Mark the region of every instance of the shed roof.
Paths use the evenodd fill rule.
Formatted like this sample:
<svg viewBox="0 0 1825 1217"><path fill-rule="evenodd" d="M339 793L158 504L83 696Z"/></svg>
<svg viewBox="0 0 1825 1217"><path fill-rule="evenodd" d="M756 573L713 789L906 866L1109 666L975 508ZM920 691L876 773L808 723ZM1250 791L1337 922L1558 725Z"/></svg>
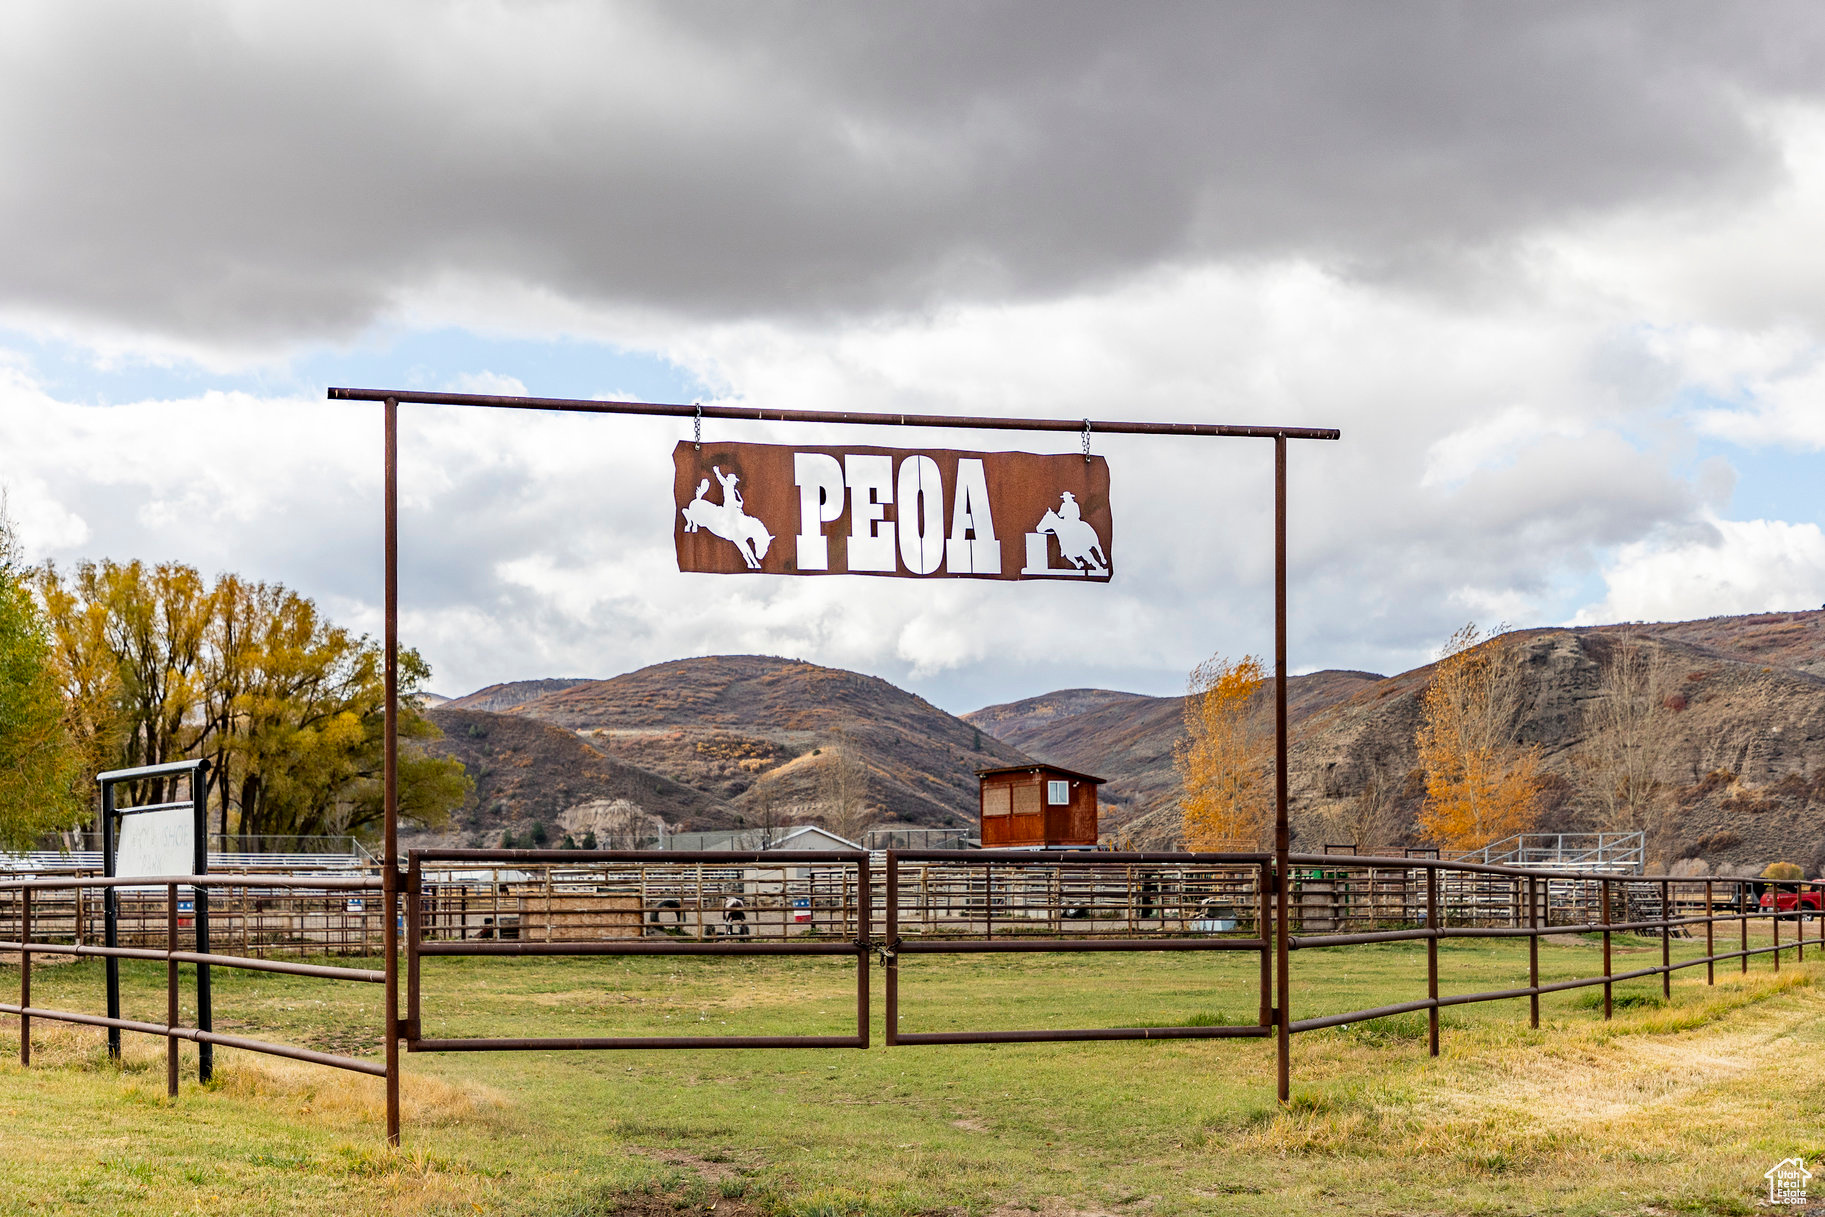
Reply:
<svg viewBox="0 0 1825 1217"><path fill-rule="evenodd" d="M1106 783L1105 779L1044 762L1020 765L980 769L976 771L978 778L1009 774L1050 772L1098 785Z"/></svg>
<svg viewBox="0 0 1825 1217"><path fill-rule="evenodd" d="M770 845L763 845L764 830L753 828L748 829L669 834L659 847L670 850L718 850L747 851L768 848L775 850L810 850L845 849L862 850L862 846L819 826L803 825L776 829Z"/></svg>

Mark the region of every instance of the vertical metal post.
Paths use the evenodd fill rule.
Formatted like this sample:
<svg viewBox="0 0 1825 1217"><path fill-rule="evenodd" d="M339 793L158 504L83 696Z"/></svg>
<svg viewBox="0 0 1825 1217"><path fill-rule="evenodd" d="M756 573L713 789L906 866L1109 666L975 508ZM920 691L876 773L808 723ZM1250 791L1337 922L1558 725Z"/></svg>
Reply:
<svg viewBox="0 0 1825 1217"><path fill-rule="evenodd" d="M193 873L201 877L208 873L206 796L208 764L206 760L190 773L195 831L193 850ZM207 886L200 883L193 887L193 915L197 953L206 954L211 952L209 895ZM196 966L197 1024L202 1031L213 1031L211 964L199 962ZM213 1044L200 1040L198 1049L199 1081L208 1084L213 1074Z"/></svg>
<svg viewBox="0 0 1825 1217"><path fill-rule="evenodd" d="M166 1078L168 1097L177 1097L179 1062L178 1039L174 1033L179 1021L179 966L175 956L178 946L177 930L178 916L178 884L172 883L167 886L167 1037Z"/></svg>
<svg viewBox="0 0 1825 1217"><path fill-rule="evenodd" d="M19 1004L22 1011L31 1007L31 888L21 888L21 912L20 933L21 951L20 974L20 995ZM20 1062L22 1066L30 1066L30 1016L20 1013Z"/></svg>
<svg viewBox="0 0 1825 1217"><path fill-rule="evenodd" d="M1744 883L1739 879L1736 883L1737 905L1741 945L1740 968L1741 973L1746 975L1748 971L1748 917Z"/></svg>
<svg viewBox="0 0 1825 1217"><path fill-rule="evenodd" d="M1286 604L1287 562L1286 531L1287 525L1286 440L1283 434L1275 436L1274 463L1275 726L1275 843L1276 899L1275 944L1276 966L1277 1092L1281 1102L1290 1099L1290 963L1288 902L1290 889L1288 803L1287 674L1287 627Z"/></svg>
<svg viewBox="0 0 1825 1217"><path fill-rule="evenodd" d="M898 969L899 923L898 919L899 885L898 859L895 851L889 850L886 854L886 869L884 927L885 950L884 955L885 1024L884 1031L884 1042L888 1047L898 1043Z"/></svg>
<svg viewBox="0 0 1825 1217"><path fill-rule="evenodd" d="M1273 1026L1273 956L1270 944L1270 927L1273 921L1272 908L1272 864L1265 860L1259 865L1257 900L1257 938L1260 942L1259 961L1259 1026L1266 1027Z"/></svg>
<svg viewBox="0 0 1825 1217"><path fill-rule="evenodd" d="M1663 879L1660 883L1662 902L1662 922L1661 929L1663 998L1670 998L1670 927L1667 923L1671 920L1670 887L1669 881Z"/></svg>
<svg viewBox="0 0 1825 1217"><path fill-rule="evenodd" d="M1713 881L1705 880L1706 937L1706 970L1707 985L1715 985L1715 954Z"/></svg>
<svg viewBox="0 0 1825 1217"><path fill-rule="evenodd" d="M1771 912L1771 922L1773 938L1773 970L1778 974L1781 963L1781 952L1779 894L1778 883L1771 883L1768 890Z"/></svg>
<svg viewBox="0 0 1825 1217"><path fill-rule="evenodd" d="M112 879L115 872L114 822L116 801L114 783L103 781L101 817L104 871L104 878ZM113 1020L121 1017L118 958L111 954L104 961L107 1016ZM104 946L118 948L118 897L116 889L110 884L104 888ZM121 1036L119 1027L110 1027L107 1032L108 1056L118 1062L121 1054Z"/></svg>
<svg viewBox="0 0 1825 1217"><path fill-rule="evenodd" d="M1539 978L1539 923L1538 878L1530 875L1526 880L1529 912L1528 927L1532 932L1529 936L1529 985L1533 991L1530 995L1530 1027L1536 1030L1539 1026L1540 1011Z"/></svg>
<svg viewBox="0 0 1825 1217"><path fill-rule="evenodd" d="M1612 975L1611 932L1608 928L1612 920L1610 879L1601 879L1602 920L1605 927L1602 933L1603 966L1606 979L1603 987L1604 995L1604 1020L1611 1019L1613 1011L1613 984L1608 978Z"/></svg>
<svg viewBox="0 0 1825 1217"><path fill-rule="evenodd" d="M413 851L408 860L406 883L407 930L406 937L407 965L407 984L406 1015L404 1033L408 1043L421 1038L420 1015L421 1011L420 990L420 956L419 947L423 931L422 895L422 868L417 852Z"/></svg>
<svg viewBox="0 0 1825 1217"><path fill-rule="evenodd" d="M397 829L398 791L398 576L397 400L388 397L384 404L384 655L385 707L383 748L384 851L383 888L385 999L386 1124L388 1145L400 1143L398 963L398 852Z"/></svg>
<svg viewBox="0 0 1825 1217"><path fill-rule="evenodd" d="M860 1048L867 1049L870 1042L870 963L872 907L869 855L864 851L857 861L857 893L858 903L856 929L857 963L857 1034Z"/></svg>
<svg viewBox="0 0 1825 1217"><path fill-rule="evenodd" d="M1804 963L1804 946L1805 942L1804 923L1804 882L1796 882L1796 904L1795 908L1796 928L1796 962Z"/></svg>
<svg viewBox="0 0 1825 1217"><path fill-rule="evenodd" d="M1438 1057L1440 1050L1438 999L1438 934L1439 930L1437 869L1429 866L1426 870L1427 878L1427 922L1428 932L1427 945L1428 999L1433 1003L1428 1010L1428 1034L1429 1056Z"/></svg>

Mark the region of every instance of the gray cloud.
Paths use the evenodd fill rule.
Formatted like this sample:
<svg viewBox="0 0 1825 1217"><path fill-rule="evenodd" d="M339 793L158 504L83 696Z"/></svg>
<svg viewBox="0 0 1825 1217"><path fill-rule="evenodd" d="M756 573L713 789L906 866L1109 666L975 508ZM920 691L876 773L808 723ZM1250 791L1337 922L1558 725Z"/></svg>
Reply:
<svg viewBox="0 0 1825 1217"><path fill-rule="evenodd" d="M587 305L632 306L702 319L914 310L961 298L1028 298L1104 286L1150 269L1209 260L1304 256L1368 276L1453 276L1488 258L1509 237L1598 212L1643 204L1714 205L1766 188L1782 168L1744 107L1825 84L1825 11L1813 5L956 4L942 5L17 5L0 22L0 224L20 234L0 269L0 310L209 344L289 344L356 333L402 295L449 275L538 286Z"/></svg>

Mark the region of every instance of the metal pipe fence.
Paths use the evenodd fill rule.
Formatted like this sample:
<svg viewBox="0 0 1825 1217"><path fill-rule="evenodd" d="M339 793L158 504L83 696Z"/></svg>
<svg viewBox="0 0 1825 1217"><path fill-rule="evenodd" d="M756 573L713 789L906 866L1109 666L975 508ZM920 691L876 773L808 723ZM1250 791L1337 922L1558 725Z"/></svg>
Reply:
<svg viewBox="0 0 1825 1217"><path fill-rule="evenodd" d="M408 1052L505 1051L535 1049L867 1048L870 1034L869 996L873 901L869 854L858 851L622 851L449 849L410 851L406 881L406 1016L402 1024ZM487 956L629 956L851 956L856 962L856 1031L854 1035L515 1037L427 1037L422 1034L422 962L426 957Z"/></svg>
<svg viewBox="0 0 1825 1217"><path fill-rule="evenodd" d="M1397 1015L1426 1013L1430 1054L1439 1053L1439 1011L1459 1005L1527 998L1529 1024L1538 1027L1542 995L1601 986L1604 1018L1612 1017L1616 984L1658 976L1666 996L1675 972L1703 967L1707 984L1731 961L1745 974L1752 959L1825 950L1825 883L1558 871L1416 857L1291 854L1283 882L1271 853L1137 853L939 850L863 852L483 850L414 850L400 879L404 1002L398 1041L409 1052L667 1048L867 1048L870 1043L870 955L883 962L887 1046L1141 1039L1275 1038ZM0 881L0 953L19 959L19 997L0 1011L20 1018L20 1061L30 1064L35 1018L164 1037L172 1094L179 1041L228 1046L384 1077L398 1066L213 1031L205 1014L193 1028L179 1021L179 965L223 967L385 985L389 971L304 962L309 955L374 950L386 931L385 878L241 874L121 879L75 876ZM422 977L428 958L551 956L839 957L855 960L854 1035L426 1037ZM912 1031L902 1027L901 969L909 956L1142 951L1252 953L1255 1019L1221 1025ZM1277 955L1400 942L1426 946L1425 995L1385 1005L1295 1018L1290 1001L1278 1001ZM50 955L165 963L167 1006L163 1023L39 1007L32 1002L33 957ZM1466 994L1440 991L1441 942L1526 939L1526 984ZM1544 979L1539 944L1582 934L1601 944L1601 968ZM1659 941L1658 963L1616 970L1614 948L1619 934L1636 950ZM211 891L217 949L204 949L192 899ZM101 893L113 892L114 938L101 943ZM1751 945L1750 923L1765 924L1768 945ZM1703 947L1674 960L1674 939L1695 948Z"/></svg>
<svg viewBox="0 0 1825 1217"><path fill-rule="evenodd" d="M199 1026L182 1026L179 1017L179 966L188 963L200 968L223 967L364 983L385 983L386 972L205 951L204 923L194 915L196 892L234 886L281 890L304 888L315 898L331 892L380 890L381 879L352 877L264 878L182 875L125 879L93 876L0 881L5 910L0 916L0 952L18 955L20 976L18 1003L0 1003L0 1012L20 1018L20 1064L31 1064L31 1023L35 1019L106 1028L113 1036L125 1031L161 1037L166 1041L168 1094L177 1095L179 1041L226 1046L382 1077L388 1072L383 1064L280 1043L215 1032L204 1008L199 1008ZM33 1006L31 988L33 955L93 957L166 963L166 1016L163 1024L123 1018L113 1011L105 1015ZM125 915L125 946L118 935L112 944L96 945L86 934L79 899L67 941L61 923L44 924L35 911L45 893L114 892L117 913ZM194 931L196 951L179 948L180 928Z"/></svg>

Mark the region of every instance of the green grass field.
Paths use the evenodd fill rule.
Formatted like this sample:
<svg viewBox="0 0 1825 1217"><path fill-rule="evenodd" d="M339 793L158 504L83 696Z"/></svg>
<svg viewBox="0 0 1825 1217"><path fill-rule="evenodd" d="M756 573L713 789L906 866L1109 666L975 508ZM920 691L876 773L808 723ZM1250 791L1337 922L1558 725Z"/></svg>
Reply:
<svg viewBox="0 0 1825 1217"><path fill-rule="evenodd" d="M33 1067L18 1067L15 1020L0 1027L0 1213L643 1214L681 1212L824 1214L1538 1213L1752 1212L1766 1169L1785 1156L1825 1156L1824 994L1813 984L1818 947L1803 966L1756 959L1746 980L1731 966L1707 989L1701 968L1679 974L1664 1005L1657 978L1620 984L1616 1020L1604 1025L1593 989L1545 997L1541 1030L1527 1029L1525 1000L1447 1009L1441 1060L1427 1059L1423 1014L1295 1036L1293 1103L1274 1102L1272 1043L1256 1040L879 1048L880 970L875 971L876 1044L871 1050L464 1054L407 1056L405 1148L383 1148L380 1081L218 1048L218 1081L199 1088L189 1046L181 1096L164 1098L163 1042L129 1034L124 1065L108 1063L98 1030L38 1022ZM426 960L424 1035L841 1033L853 1029L853 965L824 959ZM904 1030L1253 1022L1257 963L1251 955L1141 954L905 958L901 973ZM217 970L217 1028L357 1055L379 1051L378 987ZM1424 945L1398 944L1295 954L1295 1018L1423 996ZM1441 989L1463 993L1525 983L1526 944L1484 940L1441 947ZM34 967L34 1004L100 1012L99 962ZM162 965L123 965L127 1017L161 1018ZM1571 938L1541 948L1543 976L1570 977L1599 967L1596 942ZM1658 962L1659 943L1618 937L1617 970Z"/></svg>

